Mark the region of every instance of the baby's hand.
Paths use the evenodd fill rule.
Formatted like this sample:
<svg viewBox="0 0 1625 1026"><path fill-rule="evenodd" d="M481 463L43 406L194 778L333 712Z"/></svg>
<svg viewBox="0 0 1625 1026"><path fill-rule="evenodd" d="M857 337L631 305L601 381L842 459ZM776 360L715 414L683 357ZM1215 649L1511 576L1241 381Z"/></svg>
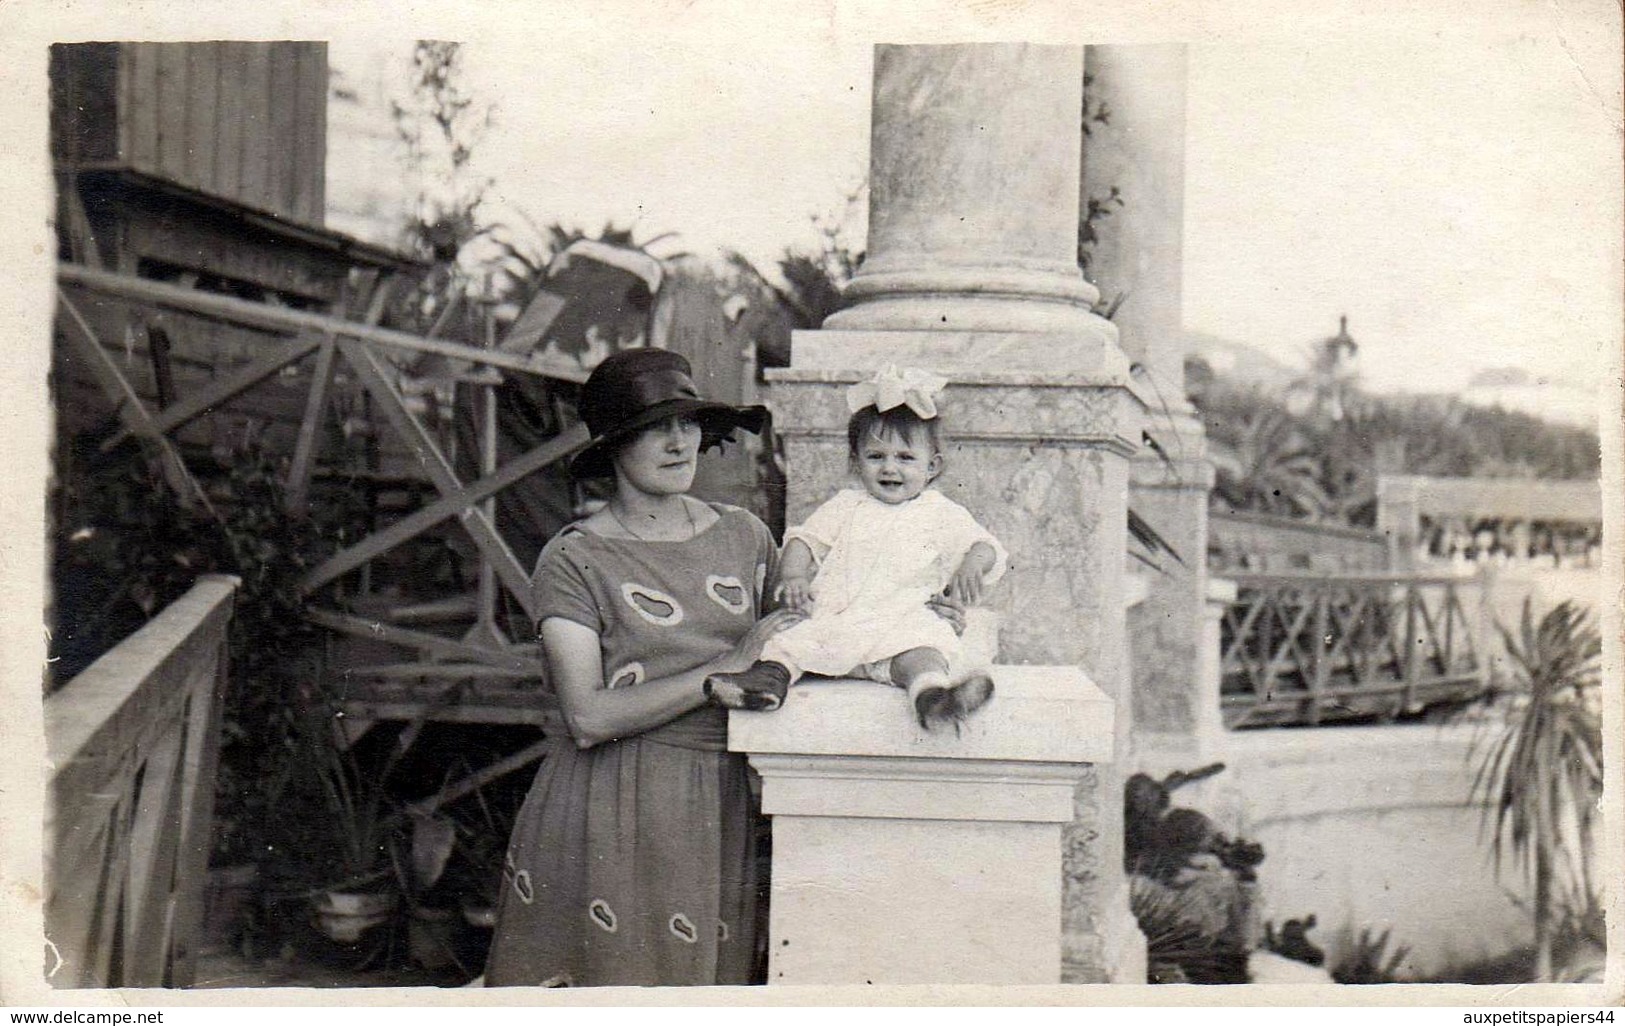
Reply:
<svg viewBox="0 0 1625 1026"><path fill-rule="evenodd" d="M977 605L983 596L984 590L984 569L978 560L968 558L962 562L950 579L947 590L948 595L967 607Z"/></svg>
<svg viewBox="0 0 1625 1026"><path fill-rule="evenodd" d="M809 580L804 577L787 577L782 579L775 593L775 597L780 601L782 607L798 613L810 613L813 601Z"/></svg>

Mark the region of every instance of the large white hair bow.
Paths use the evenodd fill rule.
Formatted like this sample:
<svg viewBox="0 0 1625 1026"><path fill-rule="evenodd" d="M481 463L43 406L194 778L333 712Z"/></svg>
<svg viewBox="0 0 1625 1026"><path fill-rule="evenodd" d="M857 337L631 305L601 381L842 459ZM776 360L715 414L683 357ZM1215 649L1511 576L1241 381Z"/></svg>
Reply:
<svg viewBox="0 0 1625 1026"><path fill-rule="evenodd" d="M881 413L904 404L921 419L931 420L937 416L936 397L948 383L947 379L917 368L908 368L901 371L894 365L888 365L873 378L850 386L847 393L847 404L851 413L872 405Z"/></svg>

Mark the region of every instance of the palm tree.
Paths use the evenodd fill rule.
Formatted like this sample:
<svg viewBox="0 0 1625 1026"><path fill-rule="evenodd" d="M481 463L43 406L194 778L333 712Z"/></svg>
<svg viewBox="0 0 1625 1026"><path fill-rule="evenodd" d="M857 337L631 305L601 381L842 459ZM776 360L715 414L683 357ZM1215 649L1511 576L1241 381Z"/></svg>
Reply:
<svg viewBox="0 0 1625 1026"><path fill-rule="evenodd" d="M1232 410L1204 409L1212 446L1210 454L1216 469L1215 493L1234 509L1297 516L1318 517L1330 504L1320 480L1320 464L1311 441L1292 415L1260 394L1251 393Z"/></svg>
<svg viewBox="0 0 1625 1026"><path fill-rule="evenodd" d="M1602 737L1596 690L1600 684L1600 633L1584 608L1566 600L1534 623L1530 600L1525 600L1518 635L1499 627L1520 690L1508 710L1503 730L1480 755L1471 791L1473 799L1484 802L1484 826L1491 831L1491 850L1497 875L1507 855L1532 883L1537 982L1551 980L1555 918L1560 908L1585 907L1594 896L1588 865L1596 804L1602 790ZM1579 851L1567 851L1569 837L1578 843Z"/></svg>

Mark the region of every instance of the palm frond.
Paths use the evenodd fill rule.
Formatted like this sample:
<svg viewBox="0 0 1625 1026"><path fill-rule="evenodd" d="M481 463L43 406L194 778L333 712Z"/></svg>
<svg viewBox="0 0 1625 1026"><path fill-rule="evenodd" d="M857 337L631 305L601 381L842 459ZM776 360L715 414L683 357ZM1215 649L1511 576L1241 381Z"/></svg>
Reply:
<svg viewBox="0 0 1625 1026"><path fill-rule="evenodd" d="M1497 625L1518 685L1499 734L1484 748L1469 753L1476 763L1470 789L1471 800L1482 804L1481 832L1487 834L1492 864L1498 876L1508 862L1534 884L1537 946L1548 944L1553 911L1548 897L1553 885L1571 900L1583 900L1592 887L1587 863L1597 800L1603 788L1601 723L1591 692L1600 685L1601 636L1587 609L1566 600L1536 621L1530 599L1525 600L1516 632ZM1546 947L1542 964L1549 965L1551 952ZM1571 837L1581 850L1569 850Z"/></svg>
<svg viewBox="0 0 1625 1026"><path fill-rule="evenodd" d="M1154 557L1160 554L1166 554L1182 567L1186 563L1176 550L1142 517L1131 508L1127 512L1127 528L1130 535ZM1144 562L1156 568L1161 569L1154 561L1137 553L1133 553Z"/></svg>

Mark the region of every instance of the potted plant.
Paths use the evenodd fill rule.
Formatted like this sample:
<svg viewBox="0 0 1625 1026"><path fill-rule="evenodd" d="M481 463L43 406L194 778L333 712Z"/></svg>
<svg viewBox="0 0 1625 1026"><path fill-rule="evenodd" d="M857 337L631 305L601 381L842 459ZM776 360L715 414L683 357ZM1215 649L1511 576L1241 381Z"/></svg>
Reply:
<svg viewBox="0 0 1625 1026"><path fill-rule="evenodd" d="M402 886L395 846L404 813L387 789L390 761L375 769L365 766L332 726L334 721L315 709L302 720L298 734L294 767L303 808L283 810L283 815L309 815L313 843L298 855L306 864L304 872L315 883L309 890L313 922L326 937L340 944L355 944L372 928L390 920L399 906Z"/></svg>

